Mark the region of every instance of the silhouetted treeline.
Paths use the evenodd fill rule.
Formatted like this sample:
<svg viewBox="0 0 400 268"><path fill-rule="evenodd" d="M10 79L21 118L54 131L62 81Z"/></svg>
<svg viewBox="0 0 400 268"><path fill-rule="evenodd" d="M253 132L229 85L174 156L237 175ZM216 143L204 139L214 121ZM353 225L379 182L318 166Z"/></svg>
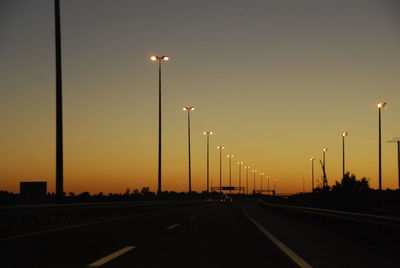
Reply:
<svg viewBox="0 0 400 268"><path fill-rule="evenodd" d="M211 198L216 199L220 196L218 192L213 192L209 194L205 192L200 193L196 192L186 193L188 192L182 192L168 191L162 192L160 196L157 196L156 193L150 191L149 187L144 187L140 190L136 189L132 190L128 189L123 194L117 193L113 193L105 194L101 192L96 194L91 194L88 192L84 192L77 194L70 192L64 196L61 200L57 199L54 193L49 193L46 198L42 203L60 203L58 202L67 203L94 202L109 202L132 201L144 201L167 200L197 200ZM11 205L31 203L36 203L34 202L23 202L19 194L17 194L5 191L0 191L0 205Z"/></svg>
<svg viewBox="0 0 400 268"><path fill-rule="evenodd" d="M354 174L346 173L343 178L332 186L321 187L315 188L313 193L302 193L291 196L286 199L278 200L289 204L323 208L362 212L371 212L383 214L393 214L400 215L400 191L387 189L382 191L371 189L369 185L369 179L365 178L365 177L358 180Z"/></svg>

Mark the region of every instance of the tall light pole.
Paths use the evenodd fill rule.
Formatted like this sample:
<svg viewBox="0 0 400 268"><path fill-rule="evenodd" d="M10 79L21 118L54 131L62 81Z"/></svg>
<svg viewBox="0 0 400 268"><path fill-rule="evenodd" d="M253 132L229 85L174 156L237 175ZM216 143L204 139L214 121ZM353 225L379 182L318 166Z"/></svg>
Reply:
<svg viewBox="0 0 400 268"><path fill-rule="evenodd" d="M233 157L233 155L227 155L227 156L229 159L229 187L232 187L231 180L231 161ZM229 191L229 192L231 196L231 188Z"/></svg>
<svg viewBox="0 0 400 268"><path fill-rule="evenodd" d="M314 163L315 157L311 157L310 159L311 163L311 169L312 185L312 192L314 192Z"/></svg>
<svg viewBox="0 0 400 268"><path fill-rule="evenodd" d="M378 142L379 144L379 160L378 158L379 164L379 172L378 170L379 176L379 189L381 192L382 188L382 168L381 161L382 163L381 152L381 110L383 109L387 109L387 103L385 102L380 102L377 104L378 112L378 116L379 126L378 124L379 132Z"/></svg>
<svg viewBox="0 0 400 268"><path fill-rule="evenodd" d="M246 174L246 195L248 195L248 172L250 167L249 166L245 166Z"/></svg>
<svg viewBox="0 0 400 268"><path fill-rule="evenodd" d="M325 187L327 186L327 182L326 167L326 156L327 148L323 148L323 181L324 179L323 184L324 188Z"/></svg>
<svg viewBox="0 0 400 268"><path fill-rule="evenodd" d="M252 170L254 178L253 185L254 189L253 190L254 195L256 192L256 174L257 170L252 169L254 170Z"/></svg>
<svg viewBox="0 0 400 268"><path fill-rule="evenodd" d="M203 132L204 136L205 134L207 138L207 195L209 192L209 139L211 134L212 136L213 132L211 131L207 131Z"/></svg>
<svg viewBox="0 0 400 268"><path fill-rule="evenodd" d="M390 143L397 143L398 155L398 188L400 191L400 138L394 138L391 140L387 142Z"/></svg>
<svg viewBox="0 0 400 268"><path fill-rule="evenodd" d="M60 11L60 0L55 0L54 4L55 18L55 44L56 74L56 196L59 201L64 196L63 183L63 112L62 103L63 105L62 96L62 65L61 58L62 60L61 45L61 34Z"/></svg>
<svg viewBox="0 0 400 268"><path fill-rule="evenodd" d="M275 178L274 180L273 178L274 186L274 192L276 195L276 184L277 178Z"/></svg>
<svg viewBox="0 0 400 268"><path fill-rule="evenodd" d="M152 56L149 58L153 61L157 61L158 63L159 83L159 123L158 148L158 192L157 190L158 195L160 195L162 191L162 175L161 170L162 164L161 160L162 150L161 151L162 145L162 141L161 137L162 129L161 103L162 105L161 98L161 66L162 61L168 62L167 61L171 58L168 56Z"/></svg>
<svg viewBox="0 0 400 268"><path fill-rule="evenodd" d="M240 161L236 163L239 165L239 193L240 195L240 191L241 187L240 189L241 185L241 166L244 164L242 163L244 162Z"/></svg>
<svg viewBox="0 0 400 268"><path fill-rule="evenodd" d="M261 194L262 196L263 188L263 177L264 173L260 173L261 187Z"/></svg>
<svg viewBox="0 0 400 268"><path fill-rule="evenodd" d="M188 192L190 193L192 191L191 188L191 150L190 127L190 112L195 110L195 107L183 107L182 109L183 111L187 111L187 115L188 131L188 174L189 184L189 188Z"/></svg>
<svg viewBox="0 0 400 268"><path fill-rule="evenodd" d="M343 132L342 135L342 151L343 157L342 155L343 162L342 166L343 168L343 172L342 170L343 176L344 178L345 172L345 137L348 136L349 133L345 132Z"/></svg>
<svg viewBox="0 0 400 268"><path fill-rule="evenodd" d="M267 192L268 196L270 192L269 182L269 178L270 180L271 176L266 176L267 178Z"/></svg>
<svg viewBox="0 0 400 268"><path fill-rule="evenodd" d="M222 151L224 148L224 146L217 146L217 149L219 149L220 169L219 175L220 185L220 198L222 198Z"/></svg>

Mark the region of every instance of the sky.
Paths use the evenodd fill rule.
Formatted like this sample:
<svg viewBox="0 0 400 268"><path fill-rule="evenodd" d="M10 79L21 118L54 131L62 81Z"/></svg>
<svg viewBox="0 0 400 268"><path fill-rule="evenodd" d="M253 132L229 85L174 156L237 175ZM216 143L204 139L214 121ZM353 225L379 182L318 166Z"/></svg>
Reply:
<svg viewBox="0 0 400 268"><path fill-rule="evenodd" d="M342 133L346 130L346 169L358 177L368 177L373 188L378 187L378 117L377 102L386 100L389 109L382 111L382 142L383 188L398 188L397 147L387 141L400 136L400 6L396 0L259 0L236 1L218 0L141 1L115 0L61 0L64 137L64 192L121 193L128 189L148 187L155 192L157 188L158 113L158 80L157 65L149 60L150 55L168 55L172 59L163 65L162 111L163 117L163 191L188 191L187 115L182 110L182 106L193 106L197 109L191 113L192 153L192 190L203 191L206 187L206 139L202 131L212 130L210 153L210 185L219 186L219 155L216 146L223 145L223 185L228 185L228 154L232 154L232 184L238 186L238 160L257 170L256 189L260 188L260 171L275 179L277 193L294 193L302 191L303 178L306 192L311 190L311 157L315 156L315 179L321 180L322 147L328 148L325 161L329 185L340 179L342 171ZM0 190L19 192L19 181L48 181L48 192L55 192L55 88L54 3L50 0L0 0ZM249 173L249 189L253 190L253 175ZM242 186L247 176L242 167Z"/></svg>

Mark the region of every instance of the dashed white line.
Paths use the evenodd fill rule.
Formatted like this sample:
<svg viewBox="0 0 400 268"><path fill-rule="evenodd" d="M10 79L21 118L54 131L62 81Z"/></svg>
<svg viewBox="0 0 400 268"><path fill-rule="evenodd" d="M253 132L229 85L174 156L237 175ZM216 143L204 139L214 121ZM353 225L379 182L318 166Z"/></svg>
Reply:
<svg viewBox="0 0 400 268"><path fill-rule="evenodd" d="M117 251L90 264L85 267L97 267L101 266L106 263L118 257L135 248L135 246L127 246Z"/></svg>
<svg viewBox="0 0 400 268"><path fill-rule="evenodd" d="M279 240L271 233L267 230L252 217L250 216L245 207L244 209L243 207L243 211L249 220L254 223L259 230L266 236L279 248L292 260L300 267L303 268L312 268L312 266L303 259Z"/></svg>
<svg viewBox="0 0 400 268"><path fill-rule="evenodd" d="M171 225L165 228L167 230L171 230L176 228L180 225L178 224L175 224Z"/></svg>

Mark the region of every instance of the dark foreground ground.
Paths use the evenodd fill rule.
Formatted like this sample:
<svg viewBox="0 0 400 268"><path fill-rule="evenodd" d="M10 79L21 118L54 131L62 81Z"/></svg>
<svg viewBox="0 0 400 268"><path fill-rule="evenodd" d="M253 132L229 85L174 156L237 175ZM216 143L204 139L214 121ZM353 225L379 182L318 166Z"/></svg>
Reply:
<svg viewBox="0 0 400 268"><path fill-rule="evenodd" d="M308 220L295 220L288 216L266 210L252 202L242 203L207 203L192 206L163 208L157 211L141 212L131 216L112 221L106 220L52 231L0 240L1 268L20 267L86 267L91 264L95 267L243 267L298 267L292 255L285 253L260 230L260 226L271 234L305 263L313 267L399 267L398 258L396 253L365 241L328 230ZM254 222L258 223L258 228Z"/></svg>

